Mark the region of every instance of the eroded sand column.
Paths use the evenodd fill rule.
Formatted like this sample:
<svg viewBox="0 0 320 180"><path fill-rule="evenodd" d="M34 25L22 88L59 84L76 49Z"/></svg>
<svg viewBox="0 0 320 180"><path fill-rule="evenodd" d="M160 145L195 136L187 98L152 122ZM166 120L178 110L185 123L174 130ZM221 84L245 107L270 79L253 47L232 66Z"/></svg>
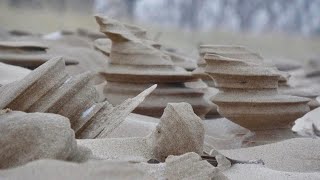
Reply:
<svg viewBox="0 0 320 180"><path fill-rule="evenodd" d="M290 123L302 116L309 111L308 103L309 99L299 97L283 95L278 94L277 90L278 86L279 74L273 67L265 65L260 59L251 58L246 58L226 57L219 54L206 54L204 58L207 63L206 72L214 79L216 88L219 88L219 93L213 98L213 102L218 106L218 111L221 115L238 124L256 133L256 141L273 141L279 139L287 138L293 134L289 131Z"/></svg>
<svg viewBox="0 0 320 180"><path fill-rule="evenodd" d="M151 42L144 37L144 33L136 33L140 31L134 31L133 26L126 25L110 18L97 16L96 19L100 27L100 31L106 34L112 41L112 45L110 57L110 64L102 73L108 82L104 90L105 97L113 104L118 104L124 100L137 94L140 90L153 84L158 84L157 89L140 105L136 108L134 112L141 114L158 117L162 115L164 109L169 102L187 102L191 104L196 114L202 117L214 106L209 100L204 98L204 93L202 89L188 87L186 83L197 81L199 78L193 77L191 73L180 67L174 65L169 56L165 55L162 51L154 47L157 43Z"/></svg>

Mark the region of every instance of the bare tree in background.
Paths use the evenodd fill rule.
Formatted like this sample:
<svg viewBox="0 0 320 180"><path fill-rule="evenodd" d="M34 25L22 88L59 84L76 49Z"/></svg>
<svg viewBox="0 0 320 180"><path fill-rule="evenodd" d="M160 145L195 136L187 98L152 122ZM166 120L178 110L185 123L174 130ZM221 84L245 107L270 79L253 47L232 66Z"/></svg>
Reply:
<svg viewBox="0 0 320 180"><path fill-rule="evenodd" d="M39 8L43 7L42 2L41 0L8 0L8 4L12 7L21 8Z"/></svg>
<svg viewBox="0 0 320 180"><path fill-rule="evenodd" d="M181 27L189 28L190 29L194 29L198 28L198 14L203 5L204 0L189 0L187 1L183 0L185 1L181 1L180 7L179 7L181 14L179 23Z"/></svg>
<svg viewBox="0 0 320 180"><path fill-rule="evenodd" d="M137 0L122 0L125 2L127 10L127 15L128 17L132 22L135 18L135 11Z"/></svg>

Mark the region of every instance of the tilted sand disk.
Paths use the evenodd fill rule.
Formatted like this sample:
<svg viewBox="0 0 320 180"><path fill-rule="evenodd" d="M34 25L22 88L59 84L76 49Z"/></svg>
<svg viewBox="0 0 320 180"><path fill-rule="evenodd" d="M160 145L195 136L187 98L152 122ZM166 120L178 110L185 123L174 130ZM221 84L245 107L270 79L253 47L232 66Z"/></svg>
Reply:
<svg viewBox="0 0 320 180"><path fill-rule="evenodd" d="M144 35L144 33L138 33L138 37L136 31L130 30L134 27L128 28L128 26L112 19L96 16L96 20L100 26L100 31L106 34L112 41L112 45L109 65L102 74L104 75L108 83L104 90L105 95L110 102L114 104L118 104L125 99L134 96L141 91L140 90L150 86L152 84L157 83L158 87L152 95L147 98L145 102L140 105L134 112L141 114L159 117L162 115L164 109L169 102L187 102L191 104L196 114L203 117L212 107L212 103L205 99L202 89L198 89L188 88L185 83L196 81L197 79L184 69L180 67L174 66L170 58L159 50L150 45L151 43L146 41L146 39L138 38Z"/></svg>
<svg viewBox="0 0 320 180"><path fill-rule="evenodd" d="M42 43L31 41L0 41L0 62L34 69L44 63L50 59L54 57L55 56L47 53L48 46ZM66 65L71 65L79 63L74 59L68 57L65 61Z"/></svg>
<svg viewBox="0 0 320 180"><path fill-rule="evenodd" d="M22 80L0 87L0 109L7 108L28 112L46 112L60 114L70 119L72 128L75 132L78 138L93 138L104 137L111 132L123 122L127 115L141 103L147 95L151 93L156 88L156 84L136 97L125 101L121 104L115 107L114 107L106 101L105 102L97 103L97 93L95 89L90 86L90 81L94 76L90 73L85 73L75 76L70 77L65 71L65 61L61 58L56 58L47 62L29 74Z"/></svg>
<svg viewBox="0 0 320 180"><path fill-rule="evenodd" d="M278 94L277 90L278 84L279 74L273 67L267 66L258 58L231 58L215 54L206 54L204 58L207 63L206 71L215 81L215 86L219 89L219 93L213 98L213 102L218 106L218 110L221 115L240 125L253 131L280 129L281 128L288 128L291 122L302 116L309 111L308 103L309 99L292 96L282 95Z"/></svg>

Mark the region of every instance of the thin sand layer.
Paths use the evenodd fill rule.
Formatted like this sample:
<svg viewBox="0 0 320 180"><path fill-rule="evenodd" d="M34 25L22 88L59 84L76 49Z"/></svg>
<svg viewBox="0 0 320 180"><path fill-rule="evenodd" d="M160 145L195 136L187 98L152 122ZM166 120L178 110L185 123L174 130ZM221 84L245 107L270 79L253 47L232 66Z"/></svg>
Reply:
<svg viewBox="0 0 320 180"><path fill-rule="evenodd" d="M285 180L311 180L320 179L320 173L318 172L311 173L291 172L278 171L267 168L261 165L238 164L237 164L233 166L228 170L224 171L223 173L227 178L232 179L254 180L269 180L274 179L274 180L278 179Z"/></svg>
<svg viewBox="0 0 320 180"><path fill-rule="evenodd" d="M265 167L275 170L281 171L298 172L313 172L320 171L320 139L302 138L295 138L271 144L253 147L247 148L238 149L230 150L225 150L219 151L225 156L233 159L246 160L261 159L265 162Z"/></svg>

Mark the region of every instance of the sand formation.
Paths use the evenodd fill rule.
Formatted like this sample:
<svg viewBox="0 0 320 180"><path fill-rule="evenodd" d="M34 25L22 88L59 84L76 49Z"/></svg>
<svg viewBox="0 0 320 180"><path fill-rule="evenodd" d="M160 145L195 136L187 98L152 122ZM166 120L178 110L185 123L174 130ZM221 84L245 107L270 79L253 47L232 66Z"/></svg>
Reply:
<svg viewBox="0 0 320 180"><path fill-rule="evenodd" d="M210 53L215 53L222 54L225 56L232 57L237 56L237 58L241 58L249 56L254 56L257 58L261 58L256 54L252 54L249 50L242 46L238 46L220 45L200 45L199 48L199 54L198 63L197 61L198 67L193 71L193 75L200 78L211 87L215 87L213 79L205 72L205 68L207 64L205 60L204 59L205 54Z"/></svg>
<svg viewBox="0 0 320 180"><path fill-rule="evenodd" d="M104 159L140 160L144 160L155 159L163 161L170 155L180 155L189 152L195 152L201 155L203 151L204 135L204 130L202 120L196 115L194 113L190 104L184 103L169 103L165 109L159 123L151 133L145 137L114 138L78 140L78 144L92 150L94 156Z"/></svg>
<svg viewBox="0 0 320 180"><path fill-rule="evenodd" d="M227 57L222 54L209 54L204 57L207 63L206 71L215 81L215 86L219 89L219 93L213 98L213 102L218 106L218 110L221 115L242 126L256 132L262 130L275 130L283 128L288 128L293 121L302 116L309 111L308 103L309 99L299 97L283 95L278 94L277 90L278 84L279 74L274 68L264 64L262 60L258 58L247 58Z"/></svg>
<svg viewBox="0 0 320 180"><path fill-rule="evenodd" d="M211 87L215 87L214 82L211 77L206 74L205 72L206 62L204 59L205 54L209 53L218 54L227 57L240 59L244 60L249 59L258 59L262 61L263 59L260 55L251 51L245 47L241 46L225 45L200 45L199 48L199 52L198 67L197 69L193 71L193 75L199 77ZM274 68L278 73L280 76L279 81L279 85L286 85L288 80L290 76L289 74L285 72L279 71L277 69L273 64L269 64L270 68Z"/></svg>
<svg viewBox="0 0 320 180"><path fill-rule="evenodd" d="M107 135L122 122L131 111L144 100L144 98L154 90L156 86L153 86L132 99L128 99L118 106L114 107L106 101L105 102L97 103L97 93L95 89L90 86L90 81L94 76L90 73L85 73L75 76L70 77L65 71L65 64L63 58L56 58L49 61L38 68L21 80L4 86L0 87L0 109L8 108L15 110L29 112L46 112L60 114L70 119L72 128L75 132L78 138L91 138L104 137Z"/></svg>
<svg viewBox="0 0 320 180"><path fill-rule="evenodd" d="M168 102L187 102L191 104L196 114L203 117L212 107L212 103L205 99L203 89L198 89L188 88L185 83L190 82L197 81L197 78L193 77L190 73L180 67L174 66L170 58L154 47L157 44L149 45L153 44L143 36L145 35L132 26L125 25L115 20L104 17L97 16L96 19L100 27L100 31L106 34L112 41L112 45L110 57L110 64L102 73L108 82L104 90L105 95L112 104L118 104L125 99L136 95L142 89L156 83L158 87L134 112L141 114L160 117Z"/></svg>
<svg viewBox="0 0 320 180"><path fill-rule="evenodd" d="M46 113L27 113L16 111L7 110L0 110L0 143L1 147L0 154L1 158L0 163L0 169L18 166L37 159L51 159L77 161L85 161L89 157L84 154L80 155L81 149L78 148L73 131L70 126L69 120L61 115Z"/></svg>
<svg viewBox="0 0 320 180"><path fill-rule="evenodd" d="M198 64L198 67L192 72L193 76L200 78L204 83L203 88L206 92L206 98L211 100L218 92L218 89L215 88L214 80L205 72L206 62L204 59L205 54L208 53L222 53L225 55L243 57L252 56L260 58L257 55L252 53L244 47L240 46L217 45L200 45L199 48L199 56L197 64ZM218 114L216 104L214 108L208 113L208 117L217 116Z"/></svg>
<svg viewBox="0 0 320 180"><path fill-rule="evenodd" d="M45 44L33 41L1 41L0 44L0 62L29 68L34 69L55 56L48 54L47 49L49 48ZM64 62L68 65L74 65L78 63L76 60L69 57L68 56Z"/></svg>

